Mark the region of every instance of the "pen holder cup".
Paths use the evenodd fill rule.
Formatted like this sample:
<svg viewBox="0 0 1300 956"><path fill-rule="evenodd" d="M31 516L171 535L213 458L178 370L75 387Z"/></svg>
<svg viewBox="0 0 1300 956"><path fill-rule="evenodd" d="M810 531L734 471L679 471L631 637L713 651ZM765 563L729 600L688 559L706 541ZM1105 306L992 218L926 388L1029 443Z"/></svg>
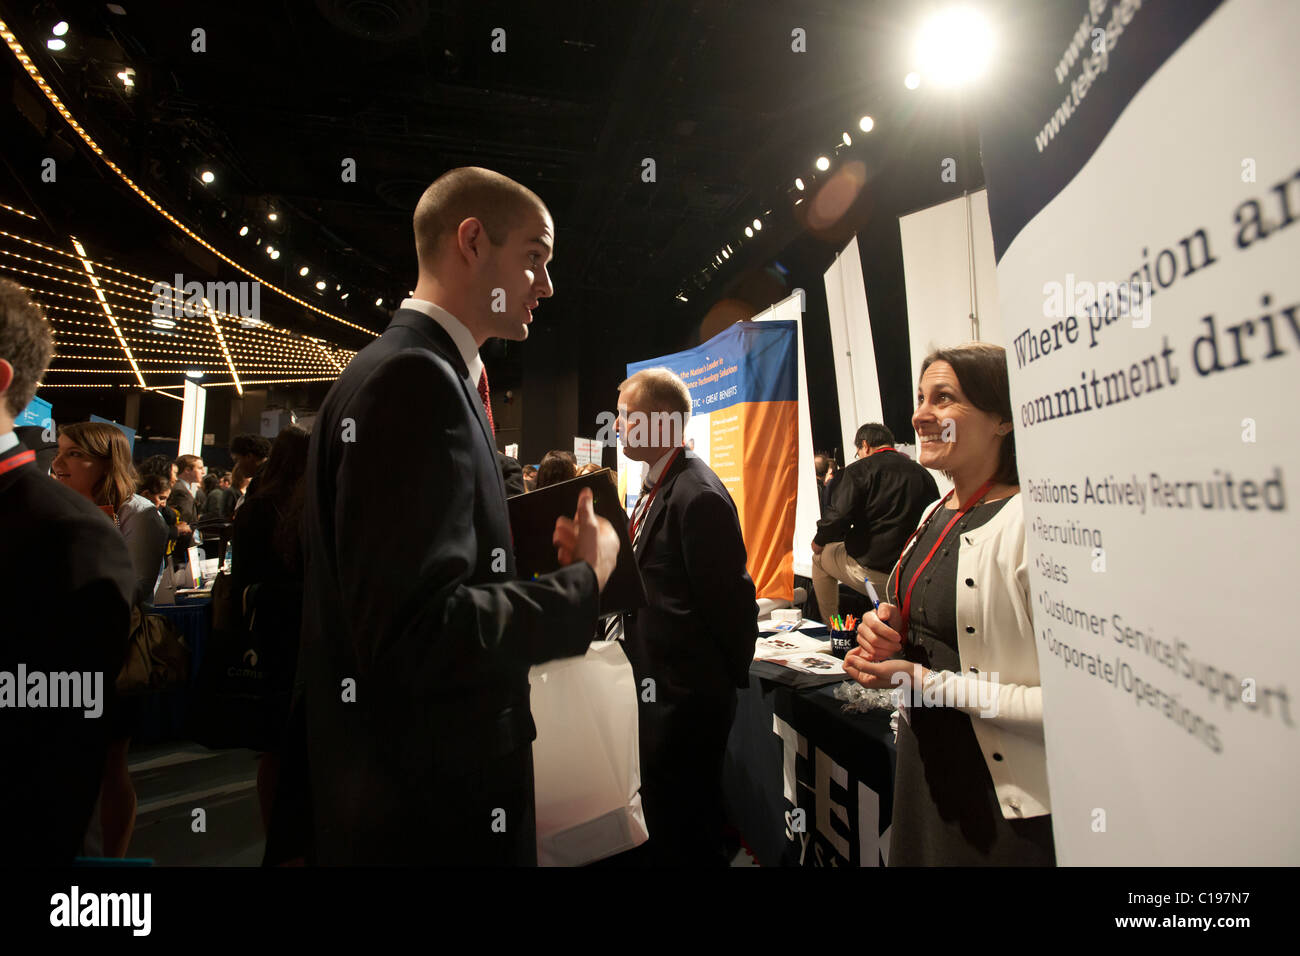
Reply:
<svg viewBox="0 0 1300 956"><path fill-rule="evenodd" d="M849 651L857 646L857 633L856 629L842 630L829 629L832 653L836 658L844 659Z"/></svg>

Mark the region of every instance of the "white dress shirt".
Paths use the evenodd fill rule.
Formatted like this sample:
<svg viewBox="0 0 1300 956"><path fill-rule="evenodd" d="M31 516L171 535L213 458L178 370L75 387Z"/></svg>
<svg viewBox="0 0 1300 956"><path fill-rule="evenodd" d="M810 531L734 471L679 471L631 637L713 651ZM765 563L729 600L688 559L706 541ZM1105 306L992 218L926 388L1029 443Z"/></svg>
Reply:
<svg viewBox="0 0 1300 956"><path fill-rule="evenodd" d="M403 300L399 308L419 311L438 323L448 334L459 351L466 364L471 382L477 387L482 375L484 367L473 336L467 328L450 312L432 302L415 298L408 298Z"/></svg>
<svg viewBox="0 0 1300 956"><path fill-rule="evenodd" d="M0 435L0 454L7 452L21 443L15 431L10 431Z"/></svg>

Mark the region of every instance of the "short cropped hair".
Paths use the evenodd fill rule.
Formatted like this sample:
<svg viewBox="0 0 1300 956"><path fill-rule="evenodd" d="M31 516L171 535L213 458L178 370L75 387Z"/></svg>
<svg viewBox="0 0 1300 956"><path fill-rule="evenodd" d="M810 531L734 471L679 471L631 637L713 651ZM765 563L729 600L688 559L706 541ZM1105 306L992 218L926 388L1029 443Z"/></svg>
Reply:
<svg viewBox="0 0 1300 956"><path fill-rule="evenodd" d="M175 461L178 476L182 474L198 463L202 461L201 457L191 454L180 455Z"/></svg>
<svg viewBox="0 0 1300 956"><path fill-rule="evenodd" d="M892 447L895 443L895 439L892 433L885 425L878 423L869 423L861 426L856 432L854 440L855 448L860 448L864 443L873 448L882 447Z"/></svg>
<svg viewBox="0 0 1300 956"><path fill-rule="evenodd" d="M657 367L638 371L619 385L619 392L634 388L650 411L657 411L675 413L682 415L682 427L689 419L692 407L689 391L678 375L667 368Z"/></svg>
<svg viewBox="0 0 1300 956"><path fill-rule="evenodd" d="M449 236L454 236L464 220L474 218L480 221L491 244L498 247L505 244L511 232L521 224L528 212L535 209L546 210L545 204L532 190L502 174L479 167L460 167L443 174L426 189L417 204L414 215L414 230L418 263L423 270L432 265L441 243Z"/></svg>
<svg viewBox="0 0 1300 956"><path fill-rule="evenodd" d="M41 307L32 300L24 288L7 279L0 279L0 359L6 360L13 368L13 378L6 394L6 401L10 412L15 418L27 408L35 394L40 380L52 359L54 348L52 332Z"/></svg>

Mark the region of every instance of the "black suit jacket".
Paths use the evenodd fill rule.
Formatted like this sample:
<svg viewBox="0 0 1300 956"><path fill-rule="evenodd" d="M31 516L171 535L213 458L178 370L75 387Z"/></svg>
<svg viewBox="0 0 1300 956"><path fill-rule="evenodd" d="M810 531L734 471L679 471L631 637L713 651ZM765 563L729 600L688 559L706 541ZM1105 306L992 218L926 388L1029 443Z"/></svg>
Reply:
<svg viewBox="0 0 1300 956"><path fill-rule="evenodd" d="M659 744L675 734L670 725L702 707L720 712L734 696L734 688L747 686L757 633L757 609L754 584L746 569L747 556L735 506L724 485L702 460L683 451L666 471L659 491L653 500L637 543L637 558L647 595L647 606L625 617L625 648L640 687L646 677L655 680L655 702L641 702L642 762L654 762Z"/></svg>
<svg viewBox="0 0 1300 956"><path fill-rule="evenodd" d="M838 474L813 541L820 545L843 541L848 554L864 567L887 573L893 569L907 540L915 529L927 506L939 497L936 482L927 469L901 452L886 450L852 462Z"/></svg>
<svg viewBox="0 0 1300 956"><path fill-rule="evenodd" d="M181 520L193 527L197 522L199 514L199 508L195 498L188 488L178 479L167 500L167 505L177 511Z"/></svg>
<svg viewBox="0 0 1300 956"><path fill-rule="evenodd" d="M525 493L527 489L523 478L522 465L515 459L498 452L497 456L507 497L511 497Z"/></svg>
<svg viewBox="0 0 1300 956"><path fill-rule="evenodd" d="M491 433L476 388L452 339L435 322L416 310L399 310L381 337L359 352L329 391L311 434L303 527L305 570L302 644L299 664L314 809L315 859L322 863L535 863L531 742L536 734L529 707L528 667L549 659L585 653L595 626L598 591L594 570L583 561L530 582L517 582L502 478Z"/></svg>
<svg viewBox="0 0 1300 956"><path fill-rule="evenodd" d="M26 463L0 475L0 525L5 543L0 548L0 603L6 616L0 630L0 671L16 676L19 663L32 672L99 672L105 714L87 719L83 709L17 709L0 706L0 765L7 769L0 790L0 820L10 821L0 859L11 864L68 864L78 854L103 775L115 680L124 660L135 577L123 538L112 522L88 500ZM21 445L0 456L0 465L28 451Z"/></svg>

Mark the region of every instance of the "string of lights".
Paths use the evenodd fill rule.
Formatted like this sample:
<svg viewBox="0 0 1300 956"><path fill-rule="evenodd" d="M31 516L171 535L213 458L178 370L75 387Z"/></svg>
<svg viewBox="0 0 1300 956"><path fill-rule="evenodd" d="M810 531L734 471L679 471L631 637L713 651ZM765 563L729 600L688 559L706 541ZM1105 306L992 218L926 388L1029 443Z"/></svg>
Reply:
<svg viewBox="0 0 1300 956"><path fill-rule="evenodd" d="M67 108L38 69L5 21L0 20L0 35L21 66L63 118L93 152L103 162L131 189L174 226L195 242L237 270L298 305L334 321L359 331L374 335L373 331L335 315L264 279L215 247L192 230L166 209L112 161Z"/></svg>

